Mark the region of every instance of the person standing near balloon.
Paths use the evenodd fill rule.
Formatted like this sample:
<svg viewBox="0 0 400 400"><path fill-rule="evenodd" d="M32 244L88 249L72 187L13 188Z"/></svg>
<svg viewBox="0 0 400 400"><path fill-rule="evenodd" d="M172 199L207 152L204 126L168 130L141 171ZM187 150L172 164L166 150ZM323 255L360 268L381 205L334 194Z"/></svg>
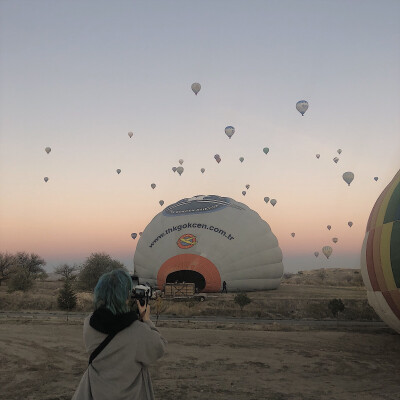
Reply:
<svg viewBox="0 0 400 400"><path fill-rule="evenodd" d="M225 292L226 294L227 292L227 286L226 281L223 281L223 287L221 293Z"/></svg>

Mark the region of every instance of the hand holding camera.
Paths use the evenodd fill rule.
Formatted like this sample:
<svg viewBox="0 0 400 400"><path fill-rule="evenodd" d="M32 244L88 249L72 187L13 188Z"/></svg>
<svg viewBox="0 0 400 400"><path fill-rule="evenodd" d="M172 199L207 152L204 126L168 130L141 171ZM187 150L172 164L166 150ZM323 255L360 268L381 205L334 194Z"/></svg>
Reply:
<svg viewBox="0 0 400 400"><path fill-rule="evenodd" d="M150 306L149 304L141 305L139 300L137 300L138 313L139 313L140 318L143 322L151 320L150 319Z"/></svg>

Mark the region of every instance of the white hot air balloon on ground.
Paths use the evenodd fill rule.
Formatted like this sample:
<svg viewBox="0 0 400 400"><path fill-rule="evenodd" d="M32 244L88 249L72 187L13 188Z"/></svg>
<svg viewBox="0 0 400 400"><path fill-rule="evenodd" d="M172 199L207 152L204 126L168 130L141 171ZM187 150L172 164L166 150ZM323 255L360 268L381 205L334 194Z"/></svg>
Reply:
<svg viewBox="0 0 400 400"><path fill-rule="evenodd" d="M45 150L48 155L51 151L51 148L50 147L46 147Z"/></svg>
<svg viewBox="0 0 400 400"><path fill-rule="evenodd" d="M191 87L192 91L195 93L196 97L197 95L201 89L201 85L198 83L196 82L192 84Z"/></svg>
<svg viewBox="0 0 400 400"><path fill-rule="evenodd" d="M181 166L179 166L176 171L177 171L180 176L181 176L184 171L184 168Z"/></svg>
<svg viewBox="0 0 400 400"><path fill-rule="evenodd" d="M342 175L343 179L348 185L349 187L351 183L354 179L354 173L349 171L347 172L346 172Z"/></svg>
<svg viewBox="0 0 400 400"><path fill-rule="evenodd" d="M228 137L230 140L231 138L235 132L235 128L232 126L227 126L225 129L225 133Z"/></svg>
<svg viewBox="0 0 400 400"><path fill-rule="evenodd" d="M328 260L330 256L331 255L333 250L332 247L328 246L324 246L322 249L323 254L325 255Z"/></svg>
<svg viewBox="0 0 400 400"><path fill-rule="evenodd" d="M308 102L304 100L303 100L296 102L296 110L300 112L303 117L304 115L304 114L307 110L309 106Z"/></svg>
<svg viewBox="0 0 400 400"><path fill-rule="evenodd" d="M223 280L230 291L247 290L245 291L276 289L279 285L283 274L282 253L276 237L272 232L269 225L254 211L244 204L227 197L201 195L183 199L166 207L163 211L156 215L145 229L136 249L134 257L134 269L140 280L147 281L152 286L161 290L166 282L193 282L199 292L221 292Z"/></svg>

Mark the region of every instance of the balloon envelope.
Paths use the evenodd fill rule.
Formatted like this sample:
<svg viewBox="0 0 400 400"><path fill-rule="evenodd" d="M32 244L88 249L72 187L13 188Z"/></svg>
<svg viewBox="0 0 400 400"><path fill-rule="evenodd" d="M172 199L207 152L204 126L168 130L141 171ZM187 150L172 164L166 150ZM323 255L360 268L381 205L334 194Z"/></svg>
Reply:
<svg viewBox="0 0 400 400"><path fill-rule="evenodd" d="M176 171L177 171L179 175L182 175L183 171L184 173L184 168L181 166L179 166Z"/></svg>
<svg viewBox="0 0 400 400"><path fill-rule="evenodd" d="M271 199L270 202L272 206L275 206L277 202L277 200L275 199Z"/></svg>
<svg viewBox="0 0 400 400"><path fill-rule="evenodd" d="M304 115L304 114L307 110L309 106L308 102L304 100L303 100L296 102L296 109L300 112L303 117Z"/></svg>
<svg viewBox="0 0 400 400"><path fill-rule="evenodd" d="M267 148L266 146L264 149L263 147L263 152L266 154L268 154L269 150L268 146Z"/></svg>
<svg viewBox="0 0 400 400"><path fill-rule="evenodd" d="M131 139L133 135L133 132L129 132L128 135Z"/></svg>
<svg viewBox="0 0 400 400"><path fill-rule="evenodd" d="M184 161L183 159L180 159L179 162L180 165L182 165Z"/></svg>
<svg viewBox="0 0 400 400"><path fill-rule="evenodd" d="M191 87L192 90L195 94L196 96L201 89L201 85L198 83L196 82L192 84Z"/></svg>
<svg viewBox="0 0 400 400"><path fill-rule="evenodd" d="M50 179L48 177L44 177L44 181L46 182Z"/></svg>
<svg viewBox="0 0 400 400"><path fill-rule="evenodd" d="M246 184L246 189L249 189L250 187L250 185L248 184Z"/></svg>
<svg viewBox="0 0 400 400"><path fill-rule="evenodd" d="M342 175L343 179L348 185L349 187L354 178L354 173L349 171L347 172L346 172Z"/></svg>
<svg viewBox="0 0 400 400"><path fill-rule="evenodd" d="M320 158L320 154L316 154L316 158L319 159Z"/></svg>
<svg viewBox="0 0 400 400"><path fill-rule="evenodd" d="M51 151L51 148L50 147L46 147L45 150L48 155Z"/></svg>
<svg viewBox="0 0 400 400"><path fill-rule="evenodd" d="M137 233L132 233L131 236L133 239L136 239L137 235Z"/></svg>
<svg viewBox="0 0 400 400"><path fill-rule="evenodd" d="M327 225L327 229L330 230L331 230L331 225Z"/></svg>
<svg viewBox="0 0 400 400"><path fill-rule="evenodd" d="M122 169L118 169L116 170L117 174L120 174L121 170Z"/></svg>
<svg viewBox="0 0 400 400"><path fill-rule="evenodd" d="M339 159L338 157L334 157L333 161L336 163L338 163Z"/></svg>
<svg viewBox="0 0 400 400"><path fill-rule="evenodd" d="M319 252L317 250L315 253L314 251L314 256L317 257L319 256Z"/></svg>
<svg viewBox="0 0 400 400"><path fill-rule="evenodd" d="M155 189L156 185L155 183L152 183L151 186L152 189Z"/></svg>
<svg viewBox="0 0 400 400"><path fill-rule="evenodd" d="M349 227L352 227L353 226L353 222L351 221L349 221L348 224Z"/></svg>
<svg viewBox="0 0 400 400"><path fill-rule="evenodd" d="M244 161L244 157L240 157L239 159L241 163Z"/></svg>
<svg viewBox="0 0 400 400"><path fill-rule="evenodd" d="M205 168L201 168L201 173L204 173L205 172Z"/></svg>
<svg viewBox="0 0 400 400"><path fill-rule="evenodd" d="M338 238L334 237L336 238L332 238L332 240L335 244L336 243L338 242Z"/></svg>
<svg viewBox="0 0 400 400"><path fill-rule="evenodd" d="M338 149L337 152L339 155L342 153L342 149Z"/></svg>
<svg viewBox="0 0 400 400"><path fill-rule="evenodd" d="M265 204L266 203L268 203L270 199L269 197L264 197Z"/></svg>
<svg viewBox="0 0 400 400"><path fill-rule="evenodd" d="M177 168L176 167L172 167L172 171L175 172L177 171Z"/></svg>
<svg viewBox="0 0 400 400"><path fill-rule="evenodd" d="M291 234L292 237L295 237L295 233L293 231Z"/></svg>
<svg viewBox="0 0 400 400"><path fill-rule="evenodd" d="M245 196L246 195L246 191L242 191L242 195Z"/></svg>
<svg viewBox="0 0 400 400"><path fill-rule="evenodd" d="M328 260L330 256L331 255L333 250L332 247L328 246L324 246L322 249L323 254L325 255Z"/></svg>
<svg viewBox="0 0 400 400"><path fill-rule="evenodd" d="M227 126L225 129L225 133L228 137L230 139L233 135L235 132L235 128L232 126Z"/></svg>
<svg viewBox="0 0 400 400"><path fill-rule="evenodd" d="M377 181L378 181L379 178L378 177L374 177L374 180Z"/></svg>
<svg viewBox="0 0 400 400"><path fill-rule="evenodd" d="M159 202L160 206L163 206L164 202L165 201L161 200Z"/></svg>

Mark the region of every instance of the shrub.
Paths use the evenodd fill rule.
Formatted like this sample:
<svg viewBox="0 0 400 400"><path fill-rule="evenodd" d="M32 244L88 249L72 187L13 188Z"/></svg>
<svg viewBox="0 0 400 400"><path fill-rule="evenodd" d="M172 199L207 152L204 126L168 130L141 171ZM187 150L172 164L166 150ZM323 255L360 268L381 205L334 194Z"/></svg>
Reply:
<svg viewBox="0 0 400 400"><path fill-rule="evenodd" d="M62 310L70 311L76 307L77 301L77 296L73 288L70 279L65 279L63 287L60 291L57 299L59 308Z"/></svg>
<svg viewBox="0 0 400 400"><path fill-rule="evenodd" d="M237 305L238 304L242 312L245 306L251 303L251 300L245 292L241 292L236 295L235 294L234 301Z"/></svg>
<svg viewBox="0 0 400 400"><path fill-rule="evenodd" d="M8 291L10 292L19 291L17 290L25 291L29 290L33 285L33 277L26 272L25 270L21 269L16 269L14 273L12 273L11 277L8 283Z"/></svg>
<svg viewBox="0 0 400 400"><path fill-rule="evenodd" d="M335 299L337 298L333 299L328 303L328 307L334 317L338 317L339 312L343 312L345 308L345 306L341 299Z"/></svg>

